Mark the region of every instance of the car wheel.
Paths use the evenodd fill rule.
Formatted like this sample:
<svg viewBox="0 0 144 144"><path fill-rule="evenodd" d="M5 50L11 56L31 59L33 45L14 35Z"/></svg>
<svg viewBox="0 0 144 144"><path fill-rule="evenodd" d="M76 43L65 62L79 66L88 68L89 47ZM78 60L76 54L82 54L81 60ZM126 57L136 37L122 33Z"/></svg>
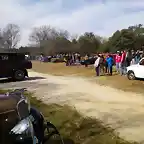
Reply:
<svg viewBox="0 0 144 144"><path fill-rule="evenodd" d="M136 79L135 75L133 71L128 71L128 72L127 76L129 80L135 80Z"/></svg>
<svg viewBox="0 0 144 144"><path fill-rule="evenodd" d="M25 72L22 70L17 70L15 71L14 72L14 80L19 81L20 81L24 80L25 76Z"/></svg>

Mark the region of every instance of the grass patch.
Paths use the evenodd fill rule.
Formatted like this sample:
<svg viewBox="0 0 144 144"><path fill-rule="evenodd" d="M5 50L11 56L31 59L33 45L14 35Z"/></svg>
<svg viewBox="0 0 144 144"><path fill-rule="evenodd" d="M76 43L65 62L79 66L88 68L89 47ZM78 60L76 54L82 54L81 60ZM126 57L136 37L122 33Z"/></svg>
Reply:
<svg viewBox="0 0 144 144"><path fill-rule="evenodd" d="M33 70L37 72L48 74L50 74L58 76L67 76L72 75L77 76L94 77L95 75L95 71L92 65L86 68L87 67L81 66L65 66L65 64L63 63L44 63L36 61L33 61ZM128 77L117 75L115 72L113 76L103 76L97 77L96 81L95 78L93 81L102 85L106 85L119 89L126 91L141 93L144 93L144 88L143 90L144 85L144 81L137 80L131 81L126 78Z"/></svg>
<svg viewBox="0 0 144 144"><path fill-rule="evenodd" d="M102 76L98 78L95 82L101 85L104 85L113 87L117 89L120 89L124 91L133 92L140 93L144 93L144 81L142 80L128 80L126 76L115 75L113 76Z"/></svg>
<svg viewBox="0 0 144 144"><path fill-rule="evenodd" d="M120 138L114 131L114 130L107 126L104 126L102 122L98 120L90 118L85 118L81 115L74 109L66 105L64 106L62 106L54 104L47 105L42 102L43 101L38 100L34 97L32 97L32 93L26 93L31 102L31 105L37 108L44 114L45 118L55 124L58 129L63 137L73 140L75 143L76 144L138 144L136 143L128 142ZM4 93L6 91L4 90L0 90L0 93ZM69 144L71 143L66 143Z"/></svg>
<svg viewBox="0 0 144 144"><path fill-rule="evenodd" d="M37 61L33 61L32 64L33 64L33 68L32 69L37 72L48 74L56 75L57 76L61 76L65 75L69 76L70 75L85 76L90 76L94 75L94 69L91 67L86 68L83 66L65 66L65 63L45 63Z"/></svg>

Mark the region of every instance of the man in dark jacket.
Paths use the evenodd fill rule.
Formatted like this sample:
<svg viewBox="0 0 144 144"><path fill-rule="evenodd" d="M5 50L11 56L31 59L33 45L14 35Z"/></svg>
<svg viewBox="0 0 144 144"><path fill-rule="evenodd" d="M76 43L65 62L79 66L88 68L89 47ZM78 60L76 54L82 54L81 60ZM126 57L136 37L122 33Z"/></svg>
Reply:
<svg viewBox="0 0 144 144"><path fill-rule="evenodd" d="M132 60L133 56L130 49L129 51L128 49L128 53L127 51L125 60L126 64L126 67L130 66L130 64Z"/></svg>

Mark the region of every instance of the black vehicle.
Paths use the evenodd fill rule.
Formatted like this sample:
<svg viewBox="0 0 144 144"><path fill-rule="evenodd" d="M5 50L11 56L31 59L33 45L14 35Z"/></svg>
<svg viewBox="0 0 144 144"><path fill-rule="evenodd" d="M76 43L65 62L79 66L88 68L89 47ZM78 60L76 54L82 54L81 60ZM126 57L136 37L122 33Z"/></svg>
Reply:
<svg viewBox="0 0 144 144"><path fill-rule="evenodd" d="M28 78L28 74L27 69L31 69L32 68L32 64L31 61L26 58L24 54L18 53L0 53L0 78L11 78L18 81L25 80L23 79L27 76Z"/></svg>
<svg viewBox="0 0 144 144"><path fill-rule="evenodd" d="M32 107L31 108L27 98L28 97L25 97L23 93L26 89L17 89L13 91L3 94L0 95L0 144L45 144L45 142L50 142L48 141L51 137L51 136L55 135L59 136L59 144L63 144L63 140L61 138L59 133L54 125L49 122L45 122L43 115L36 109ZM47 135L45 135L45 130L47 130Z"/></svg>

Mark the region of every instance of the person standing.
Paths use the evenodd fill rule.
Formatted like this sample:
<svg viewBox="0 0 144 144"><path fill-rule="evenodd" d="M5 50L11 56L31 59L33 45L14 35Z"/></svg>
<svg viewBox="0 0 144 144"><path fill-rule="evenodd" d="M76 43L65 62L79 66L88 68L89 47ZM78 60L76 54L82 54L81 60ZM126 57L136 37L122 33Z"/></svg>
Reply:
<svg viewBox="0 0 144 144"><path fill-rule="evenodd" d="M81 60L81 56L78 52L78 59L80 63Z"/></svg>
<svg viewBox="0 0 144 144"><path fill-rule="evenodd" d="M72 58L71 63L74 64L75 62L75 54L73 52L71 56Z"/></svg>
<svg viewBox="0 0 144 144"><path fill-rule="evenodd" d="M70 59L68 54L67 53L65 57L66 65L67 66L69 66L69 63Z"/></svg>
<svg viewBox="0 0 144 144"><path fill-rule="evenodd" d="M85 67L88 67L88 55L85 55L84 59L85 61Z"/></svg>
<svg viewBox="0 0 144 144"><path fill-rule="evenodd" d="M135 58L135 63L138 64L140 60L140 54L139 49L136 53Z"/></svg>
<svg viewBox="0 0 144 144"><path fill-rule="evenodd" d="M119 72L120 72L120 66L121 56L119 51L118 50L115 58L116 66L116 71Z"/></svg>
<svg viewBox="0 0 144 144"><path fill-rule="evenodd" d="M125 59L126 63L125 61L126 65L125 63L126 67L130 66L132 59L132 55L131 50L129 50L126 52L126 57Z"/></svg>
<svg viewBox="0 0 144 144"><path fill-rule="evenodd" d="M99 54L98 57L95 61L94 66L96 74L96 76L100 76L100 63L99 65L100 61L100 57L101 58Z"/></svg>
<svg viewBox="0 0 144 144"><path fill-rule="evenodd" d="M100 73L104 75L105 71L105 59L103 55L101 55L99 63L100 67Z"/></svg>
<svg viewBox="0 0 144 144"><path fill-rule="evenodd" d="M105 57L105 73L109 73L108 68L107 58L109 57L108 53Z"/></svg>
<svg viewBox="0 0 144 144"><path fill-rule="evenodd" d="M130 64L132 65L136 64L135 59L136 54L134 50L132 50L132 58Z"/></svg>
<svg viewBox="0 0 144 144"><path fill-rule="evenodd" d="M106 60L108 64L109 74L112 75L113 69L114 60L112 56L113 55L109 55L107 59Z"/></svg>
<svg viewBox="0 0 144 144"><path fill-rule="evenodd" d="M126 60L125 62L126 56L126 51L123 51L121 52L122 54L120 62L120 71L121 75L125 75L126 73L126 64L125 66Z"/></svg>

